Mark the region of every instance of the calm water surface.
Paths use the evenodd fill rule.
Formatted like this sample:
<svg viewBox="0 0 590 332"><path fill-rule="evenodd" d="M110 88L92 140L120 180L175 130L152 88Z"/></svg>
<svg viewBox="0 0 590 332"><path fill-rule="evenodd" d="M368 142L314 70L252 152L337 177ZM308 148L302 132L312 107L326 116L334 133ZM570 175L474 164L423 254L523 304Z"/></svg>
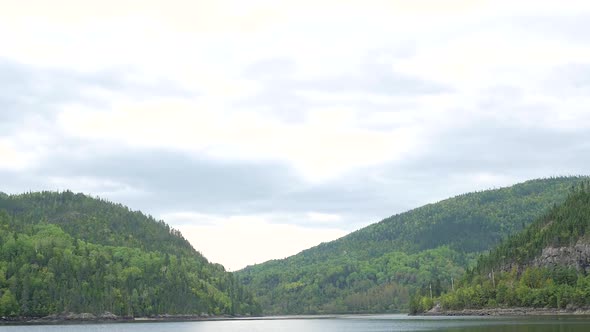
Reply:
<svg viewBox="0 0 590 332"><path fill-rule="evenodd" d="M374 316L340 316L320 319L314 318L298 318L247 320L217 321L185 322L160 322L76 325L26 326L0 326L0 332L55 332L59 331L72 332L76 331L95 332L161 332L165 331L182 332L263 332L277 331L286 332L304 331L315 332L366 332L417 331L472 331L487 332L492 331L525 332L533 331L546 332L590 332L590 317L563 316L557 317L518 317L514 318L498 317L483 318L479 317L410 317L403 315L376 315Z"/></svg>

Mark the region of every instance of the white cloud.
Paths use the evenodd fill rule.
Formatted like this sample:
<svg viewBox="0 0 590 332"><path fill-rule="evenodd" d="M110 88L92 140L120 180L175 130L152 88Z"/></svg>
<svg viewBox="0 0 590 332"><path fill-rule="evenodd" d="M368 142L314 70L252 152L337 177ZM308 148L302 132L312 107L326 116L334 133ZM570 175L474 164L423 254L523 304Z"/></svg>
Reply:
<svg viewBox="0 0 590 332"><path fill-rule="evenodd" d="M4 140L0 140L0 170L21 170L25 168L29 163L28 157L13 147L11 143Z"/></svg>
<svg viewBox="0 0 590 332"><path fill-rule="evenodd" d="M314 223L325 224L331 224L336 223L342 221L342 217L340 215L336 214L328 213L314 212L310 212L308 213L307 214L307 219Z"/></svg>
<svg viewBox="0 0 590 332"><path fill-rule="evenodd" d="M547 72L557 66L572 63L586 63L590 57L590 45L571 45L555 40L548 40L541 36L531 37L531 33L523 33L515 32L510 29L501 30L495 29L489 32L483 32L479 31L470 35L463 36L451 41L447 40L436 46L430 46L422 51L416 57L400 60L394 65L398 71L452 84L467 91L502 84L518 85L529 89L536 87L537 82ZM507 39L508 34L513 37Z"/></svg>
<svg viewBox="0 0 590 332"><path fill-rule="evenodd" d="M206 256L234 268L269 258L278 258L343 233L339 229L317 229L351 223L350 216L334 214L338 206L366 211L371 209L412 208L407 202L428 202L431 195L439 200L446 194L507 184L530 177L524 173L544 176L585 169L585 133L590 125L590 102L584 73L575 68L561 72L563 65L590 63L590 44L583 32L587 30L589 1L514 1L426 0L226 1L6 1L0 0L0 60L7 60L6 68L19 63L14 75L31 75L20 80L4 79L2 121L11 122L0 135L0 172L37 171L35 181L60 189L69 188L124 201L141 202L147 194L137 187L163 188L154 178L130 181L128 173L82 168L71 174L68 165L83 160L91 165L113 155L106 150L128 151L133 163L133 152L179 155L194 161L174 168L195 183L216 187L216 208L253 213L258 207L272 207L276 197L297 191L297 203L282 203L278 211L231 217L175 211L164 219L176 224ZM251 186L271 167L281 183L280 190L260 189L255 198L237 199L228 192L236 182ZM220 173L192 170L202 161L216 165L239 165ZM195 189L172 186L165 192L184 196L179 209L189 209L187 201ZM247 76L248 67L260 63L264 78ZM181 97L158 89L169 85L182 90ZM128 92L126 86L152 87L138 94ZM46 167L60 157L60 173ZM374 221L372 216L358 216L354 222ZM285 60L272 68L263 67L274 59ZM250 260L237 262L236 248ZM290 178L293 169L307 182ZM242 176L252 176L255 180L231 182ZM51 89L30 88L36 84L47 84ZM218 178L203 182L202 173ZM34 117L37 106L47 114ZM298 203L299 215L288 212ZM313 200L319 196L328 203L322 205ZM42 80L29 73L43 71ZM314 199L299 202L315 191ZM423 189L434 183L442 189ZM67 79L51 80L62 73ZM339 190L359 195L339 195ZM405 88L420 95L404 94ZM108 75L107 83L95 83ZM28 109L23 118L19 107ZM570 79L579 74L581 82ZM570 38L573 30L581 35Z"/></svg>
<svg viewBox="0 0 590 332"><path fill-rule="evenodd" d="M412 128L403 128L385 132L368 130L354 126L355 111L336 109L314 109L311 118L304 123L290 124L252 112L226 112L222 105L208 104L195 100L158 100L151 102L141 102L119 105L111 111L104 112L80 110L77 105L72 105L59 115L59 123L62 129L71 136L109 141L141 147L178 149L189 152L227 160L261 160L287 162L300 172L308 180L321 181L341 175L356 168L399 159L420 143L418 133Z"/></svg>

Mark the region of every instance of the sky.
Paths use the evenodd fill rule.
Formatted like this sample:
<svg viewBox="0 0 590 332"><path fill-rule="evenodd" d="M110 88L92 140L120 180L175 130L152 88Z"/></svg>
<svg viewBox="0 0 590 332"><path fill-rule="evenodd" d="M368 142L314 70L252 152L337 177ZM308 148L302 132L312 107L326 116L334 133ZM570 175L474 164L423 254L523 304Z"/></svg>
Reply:
<svg viewBox="0 0 590 332"><path fill-rule="evenodd" d="M232 270L274 259L280 259L401 212L462 193L505 186L535 178L590 173L590 1L477 1L445 0L371 1L322 0L274 1L172 1L60 1L0 1L0 191L10 193L44 190L71 190L114 201L161 219L180 231L207 258Z"/></svg>

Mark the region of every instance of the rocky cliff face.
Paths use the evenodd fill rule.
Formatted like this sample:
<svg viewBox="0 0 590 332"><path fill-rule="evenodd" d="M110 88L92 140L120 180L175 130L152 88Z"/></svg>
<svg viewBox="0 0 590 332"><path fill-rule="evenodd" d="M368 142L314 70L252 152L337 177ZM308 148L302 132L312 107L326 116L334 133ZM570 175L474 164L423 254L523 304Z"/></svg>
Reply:
<svg viewBox="0 0 590 332"><path fill-rule="evenodd" d="M539 256L532 261L532 265L538 267L566 266L574 268L580 271L590 272L590 243L579 241L574 246L564 247L548 247L543 250L540 256Z"/></svg>

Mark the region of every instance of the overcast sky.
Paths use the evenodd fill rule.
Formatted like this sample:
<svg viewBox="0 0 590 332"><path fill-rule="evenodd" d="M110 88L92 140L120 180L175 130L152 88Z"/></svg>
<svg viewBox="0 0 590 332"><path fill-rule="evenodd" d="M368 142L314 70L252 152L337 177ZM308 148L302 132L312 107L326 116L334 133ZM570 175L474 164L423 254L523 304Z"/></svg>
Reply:
<svg viewBox="0 0 590 332"><path fill-rule="evenodd" d="M0 0L0 190L7 193L68 189L119 202L162 219L181 231L199 252L231 270L296 253L399 212L465 192L505 186L533 178L590 173L590 4L586 1L343 1L218 1L24 1Z"/></svg>

